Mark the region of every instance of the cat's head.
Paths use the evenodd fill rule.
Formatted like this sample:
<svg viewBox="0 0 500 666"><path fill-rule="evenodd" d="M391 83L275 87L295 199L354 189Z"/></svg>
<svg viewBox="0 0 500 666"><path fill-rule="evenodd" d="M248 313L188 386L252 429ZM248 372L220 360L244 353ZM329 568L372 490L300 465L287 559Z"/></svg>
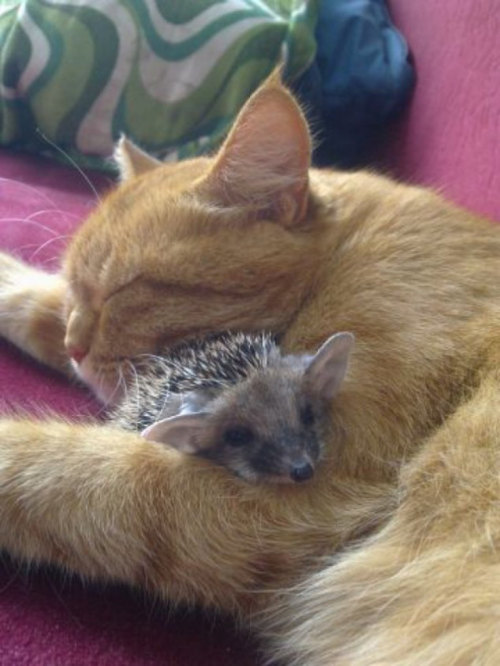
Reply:
<svg viewBox="0 0 500 666"><path fill-rule="evenodd" d="M292 96L273 78L249 98L220 152L214 158L200 158L175 164L161 164L124 140L117 151L123 182L100 205L73 238L65 258L64 271L68 281L66 347L80 376L105 400L114 401L118 377L128 372L127 358L150 353L188 337L227 329L284 331L308 293L317 263L314 253L315 240L314 211L316 205L309 192L310 139L304 117Z"/></svg>

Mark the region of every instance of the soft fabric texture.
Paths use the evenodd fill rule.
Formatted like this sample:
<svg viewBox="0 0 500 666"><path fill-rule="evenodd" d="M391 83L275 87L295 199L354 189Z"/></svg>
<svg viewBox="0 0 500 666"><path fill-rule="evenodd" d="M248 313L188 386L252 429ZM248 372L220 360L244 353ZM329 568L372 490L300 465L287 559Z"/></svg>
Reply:
<svg viewBox="0 0 500 666"><path fill-rule="evenodd" d="M421 0L391 0L390 5L394 21L407 37L415 60L417 83L413 100L403 121L392 132L385 154L385 164L399 179L437 187L456 202L495 219L500 219L500 90L499 83L500 61L500 13L496 0L468 0L464 2Z"/></svg>
<svg viewBox="0 0 500 666"><path fill-rule="evenodd" d="M1 594L0 599L0 665L7 666L232 666L256 666L260 663L248 639L225 626L222 621L216 623L197 614L178 613L170 617L166 608L131 592L118 588L82 585L76 580L69 582L50 572L22 573L16 565L0 569Z"/></svg>

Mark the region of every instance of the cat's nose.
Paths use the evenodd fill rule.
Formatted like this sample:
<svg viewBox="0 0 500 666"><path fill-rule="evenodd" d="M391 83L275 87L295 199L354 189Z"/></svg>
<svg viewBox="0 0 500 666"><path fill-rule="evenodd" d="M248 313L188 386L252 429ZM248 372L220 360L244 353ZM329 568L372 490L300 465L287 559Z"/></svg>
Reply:
<svg viewBox="0 0 500 666"><path fill-rule="evenodd" d="M310 463L307 462L294 465L291 470L290 475L291 479L296 482L302 482L307 480L311 478L314 473L314 469Z"/></svg>
<svg viewBox="0 0 500 666"><path fill-rule="evenodd" d="M79 365L88 353L88 349L80 346L74 345L68 345L67 348L67 352L70 358L74 360Z"/></svg>

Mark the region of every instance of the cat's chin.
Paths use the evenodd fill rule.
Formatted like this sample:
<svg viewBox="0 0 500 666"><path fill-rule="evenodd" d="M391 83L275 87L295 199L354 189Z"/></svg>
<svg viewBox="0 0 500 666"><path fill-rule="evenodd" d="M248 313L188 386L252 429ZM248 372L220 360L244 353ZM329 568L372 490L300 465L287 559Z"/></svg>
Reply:
<svg viewBox="0 0 500 666"><path fill-rule="evenodd" d="M122 383L118 377L115 381L111 381L93 370L87 357L78 363L72 359L71 363L74 371L78 378L89 387L97 398L103 403L108 406L116 404L119 400L123 391Z"/></svg>

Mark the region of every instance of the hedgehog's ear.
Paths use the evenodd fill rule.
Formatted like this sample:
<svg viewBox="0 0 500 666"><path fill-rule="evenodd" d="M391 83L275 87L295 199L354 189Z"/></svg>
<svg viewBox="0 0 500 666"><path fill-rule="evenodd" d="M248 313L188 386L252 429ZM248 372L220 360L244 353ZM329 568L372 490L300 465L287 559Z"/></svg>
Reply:
<svg viewBox="0 0 500 666"><path fill-rule="evenodd" d="M121 182L125 181L134 176L139 175L156 167L162 164L160 161L150 156L122 134L114 149L113 159L118 169Z"/></svg>
<svg viewBox="0 0 500 666"><path fill-rule="evenodd" d="M263 86L258 89L245 105L236 120L232 130L216 158L214 167L203 183L208 190L209 195L222 205L241 207L255 217L276 222L287 227L291 227L303 221L306 215L309 196L308 177L311 149L309 133L305 119L295 99L278 80L274 74Z"/></svg>
<svg viewBox="0 0 500 666"><path fill-rule="evenodd" d="M322 345L314 356L308 360L304 376L306 381L316 395L318 395L327 400L332 399L340 389L346 373L349 359L354 343L354 337L351 333L343 332L332 336Z"/></svg>
<svg viewBox="0 0 500 666"><path fill-rule="evenodd" d="M204 444L205 438L201 437L206 426L208 412L197 412L178 415L164 419L154 423L141 432L141 436L146 439L166 444L180 451L190 454L196 454L205 448Z"/></svg>

